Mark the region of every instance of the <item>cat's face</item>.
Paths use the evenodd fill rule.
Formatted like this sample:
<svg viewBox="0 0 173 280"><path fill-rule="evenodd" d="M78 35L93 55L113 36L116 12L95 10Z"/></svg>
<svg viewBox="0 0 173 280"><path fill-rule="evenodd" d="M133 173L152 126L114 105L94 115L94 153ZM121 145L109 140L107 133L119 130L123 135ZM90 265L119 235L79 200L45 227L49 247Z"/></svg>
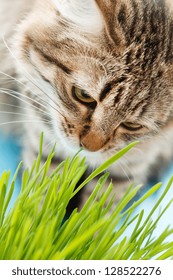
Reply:
<svg viewBox="0 0 173 280"><path fill-rule="evenodd" d="M86 6L78 1L64 1L67 5L55 0L62 17L59 13L55 4L44 2L35 8L35 12L19 27L16 51L18 58L24 66L24 76L31 75L42 90L41 91L26 79L35 94L45 100L52 125L55 139L60 138L69 148L77 150L82 145L87 152L98 152L104 155L109 155L133 140L145 137L156 132L159 127L165 124L172 114L173 90L173 69L171 52L173 52L172 40L169 36L169 24L160 8L154 7L154 1L143 1L149 3L148 8L140 1L120 1L116 4L109 1L85 1ZM97 2L98 7L93 4L86 12L89 2L93 3ZM71 6L70 11L66 8Z"/></svg>

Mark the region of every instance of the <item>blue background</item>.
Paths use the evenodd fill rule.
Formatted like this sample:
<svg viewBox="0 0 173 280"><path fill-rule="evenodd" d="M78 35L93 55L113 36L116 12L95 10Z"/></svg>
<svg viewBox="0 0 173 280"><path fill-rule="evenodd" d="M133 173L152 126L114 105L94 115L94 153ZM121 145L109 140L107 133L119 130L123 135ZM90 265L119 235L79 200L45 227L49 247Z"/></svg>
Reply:
<svg viewBox="0 0 173 280"><path fill-rule="evenodd" d="M21 159L20 155L21 149L17 138L14 137L12 138L5 136L1 133L0 136L0 177L2 174L4 170L9 171L10 169L11 174L11 178L12 178ZM10 204L11 205L13 204L20 190L20 181L19 177L16 181L14 193Z"/></svg>

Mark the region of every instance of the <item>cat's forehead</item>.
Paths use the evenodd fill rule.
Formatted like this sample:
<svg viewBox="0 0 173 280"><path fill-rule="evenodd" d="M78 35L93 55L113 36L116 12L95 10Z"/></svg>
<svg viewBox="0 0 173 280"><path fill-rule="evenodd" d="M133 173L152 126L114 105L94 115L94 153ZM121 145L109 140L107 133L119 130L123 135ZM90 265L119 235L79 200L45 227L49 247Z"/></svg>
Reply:
<svg viewBox="0 0 173 280"><path fill-rule="evenodd" d="M74 18L69 18L70 14L66 15L66 10L56 12L56 10L50 8L48 15L50 18L53 13L52 21L47 23L36 18L27 30L27 36L29 35L33 44L43 53L50 56L51 61L57 61L69 68L79 87L85 87L96 88L101 87L113 80L115 87L123 84L129 87L132 93L141 88L149 89L154 80L154 86L157 86L156 80L161 80L163 71L160 69L164 63L164 55L170 56L168 52L162 54L160 47L165 39L165 34L161 35L162 26L160 24L161 16L164 17L165 10L155 4L147 6L142 4L143 1L124 1L114 1L96 1L99 11L103 16L105 22L102 30L97 32L87 32L79 22L73 23ZM80 12L80 4L82 8L82 1L53 1L59 3L64 3L72 5L75 11ZM134 21L134 13L136 13L136 19L138 19L138 25ZM42 20L46 10L43 10L44 13L40 12ZM148 10L146 18L144 12ZM154 33L151 32L154 25ZM131 36L131 41L129 41L129 36ZM107 13L109 10L109 18ZM146 27L148 31L145 33ZM141 19L139 16L141 12ZM134 3L132 8L132 2ZM154 17L155 23L153 22Z"/></svg>

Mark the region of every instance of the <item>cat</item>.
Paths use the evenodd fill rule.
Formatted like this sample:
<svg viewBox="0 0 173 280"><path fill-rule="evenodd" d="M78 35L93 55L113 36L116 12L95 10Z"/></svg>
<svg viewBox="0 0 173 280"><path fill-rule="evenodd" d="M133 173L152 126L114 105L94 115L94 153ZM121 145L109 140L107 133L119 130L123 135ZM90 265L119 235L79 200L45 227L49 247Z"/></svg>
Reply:
<svg viewBox="0 0 173 280"><path fill-rule="evenodd" d="M9 75L15 77L12 84L6 82L5 96L14 95L17 101L19 98L22 109L18 114L24 128L23 137L23 159L26 166L30 166L38 151L40 133L44 131L45 142L43 151L46 158L52 143L56 142L55 164L69 155L73 155L83 146L81 155L86 157L89 166L93 168L134 140L140 140L139 144L134 148L118 163L109 168L118 200L122 195L130 182L146 184L152 178L157 178L162 170L173 159L173 9L172 0L84 0L40 0L30 1L16 0L10 1L0 0L0 7L4 7L1 28L8 23L8 27L4 27L4 37L0 51L6 54L0 63L1 76ZM85 201L94 187L89 185L84 188L81 203Z"/></svg>

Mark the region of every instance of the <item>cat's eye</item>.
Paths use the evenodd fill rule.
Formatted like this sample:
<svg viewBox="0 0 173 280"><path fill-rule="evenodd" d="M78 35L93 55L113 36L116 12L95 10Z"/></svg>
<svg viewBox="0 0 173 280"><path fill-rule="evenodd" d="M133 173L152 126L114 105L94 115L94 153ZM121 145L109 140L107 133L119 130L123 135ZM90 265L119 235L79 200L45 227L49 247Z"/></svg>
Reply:
<svg viewBox="0 0 173 280"><path fill-rule="evenodd" d="M141 129L144 127L140 124L128 122L125 122L121 124L123 128L124 128L131 131L136 131Z"/></svg>
<svg viewBox="0 0 173 280"><path fill-rule="evenodd" d="M77 87L73 86L72 89L72 93L74 98L75 98L79 101L83 102L84 103L91 103L96 102L95 99L94 99L83 90Z"/></svg>

